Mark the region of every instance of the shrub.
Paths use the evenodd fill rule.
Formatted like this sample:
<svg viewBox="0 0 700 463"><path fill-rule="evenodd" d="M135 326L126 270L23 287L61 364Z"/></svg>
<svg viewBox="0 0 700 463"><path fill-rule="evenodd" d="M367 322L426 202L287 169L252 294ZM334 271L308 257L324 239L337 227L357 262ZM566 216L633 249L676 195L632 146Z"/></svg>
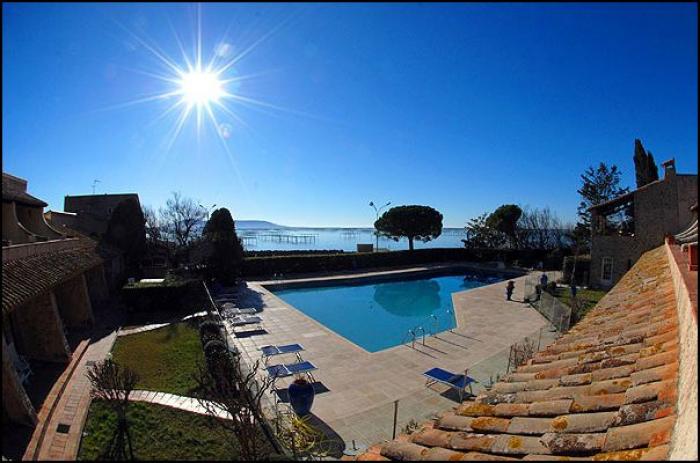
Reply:
<svg viewBox="0 0 700 463"><path fill-rule="evenodd" d="M227 353L227 349L225 344L222 340L214 339L209 341L205 344L203 349L207 360L216 358Z"/></svg>
<svg viewBox="0 0 700 463"><path fill-rule="evenodd" d="M223 338L221 332L220 326L218 322L211 320L207 320L199 324L199 332L203 347L211 340L217 340L223 343Z"/></svg>
<svg viewBox="0 0 700 463"><path fill-rule="evenodd" d="M556 293L557 286L556 282L552 281L549 281L544 289L544 291L545 291L552 295L555 295Z"/></svg>

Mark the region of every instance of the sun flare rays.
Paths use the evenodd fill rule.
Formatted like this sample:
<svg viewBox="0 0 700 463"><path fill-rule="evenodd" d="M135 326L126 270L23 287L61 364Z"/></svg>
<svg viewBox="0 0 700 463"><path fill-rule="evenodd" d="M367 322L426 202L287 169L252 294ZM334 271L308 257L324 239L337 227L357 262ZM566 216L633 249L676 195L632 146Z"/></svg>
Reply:
<svg viewBox="0 0 700 463"><path fill-rule="evenodd" d="M164 145L166 152L170 151L190 119L194 119L198 142L205 124L211 124L229 158L231 154L227 141L234 133L231 122L242 128L249 128L236 109L254 107L289 111L284 108L241 94L239 90L241 82L253 80L264 72L245 75L238 74L238 63L262 43L280 29L284 21L252 42L250 46L241 46L239 53L233 53L234 48L228 41L229 29L205 60L203 39L201 6L198 6L192 44L184 43L172 22L168 20L176 48L176 57L170 56L156 41L148 39L143 31L138 34L119 24L132 41L138 44L160 64L160 69L130 69L135 72L162 83L162 90L102 109L108 110L124 108L143 103L168 102L163 112L156 117L153 122L161 122L167 118L173 121L172 126L167 130Z"/></svg>

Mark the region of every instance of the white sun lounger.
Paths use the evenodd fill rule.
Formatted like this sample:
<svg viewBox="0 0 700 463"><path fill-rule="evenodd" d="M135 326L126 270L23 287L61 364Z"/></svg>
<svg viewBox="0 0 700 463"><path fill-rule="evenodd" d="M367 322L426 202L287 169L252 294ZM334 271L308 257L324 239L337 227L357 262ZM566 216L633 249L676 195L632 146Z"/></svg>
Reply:
<svg viewBox="0 0 700 463"><path fill-rule="evenodd" d="M226 322L229 323L234 333L238 333L237 328L260 329L264 329L263 325L263 321L262 317L255 315L238 315L231 318L226 319Z"/></svg>
<svg viewBox="0 0 700 463"><path fill-rule="evenodd" d="M300 344L289 344L287 345L268 345L260 347L259 351L260 349L265 365L269 360L269 358L279 355L290 354L294 353L299 363L303 361L300 352L304 351L304 347Z"/></svg>
<svg viewBox="0 0 700 463"><path fill-rule="evenodd" d="M222 305L221 312L222 316L229 318L241 315L252 315L257 313L257 310L253 308L240 308L231 303L225 303Z"/></svg>

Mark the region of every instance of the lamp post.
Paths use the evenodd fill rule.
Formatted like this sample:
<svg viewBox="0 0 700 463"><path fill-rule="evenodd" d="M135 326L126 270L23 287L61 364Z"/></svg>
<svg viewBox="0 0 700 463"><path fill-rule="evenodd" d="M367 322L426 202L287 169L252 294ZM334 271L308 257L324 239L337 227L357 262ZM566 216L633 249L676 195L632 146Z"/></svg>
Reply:
<svg viewBox="0 0 700 463"><path fill-rule="evenodd" d="M208 220L210 216L211 211L216 207L216 204L212 204L212 205L208 207L204 205L200 204L198 206L205 210L207 219Z"/></svg>
<svg viewBox="0 0 700 463"><path fill-rule="evenodd" d="M391 202L390 201L378 208L377 207L372 200L371 202L370 200L369 206L373 208L375 212L377 221L379 219L379 215L382 210L383 209L391 204ZM376 241L375 248L375 253L378 249L378 243L379 233L375 230Z"/></svg>

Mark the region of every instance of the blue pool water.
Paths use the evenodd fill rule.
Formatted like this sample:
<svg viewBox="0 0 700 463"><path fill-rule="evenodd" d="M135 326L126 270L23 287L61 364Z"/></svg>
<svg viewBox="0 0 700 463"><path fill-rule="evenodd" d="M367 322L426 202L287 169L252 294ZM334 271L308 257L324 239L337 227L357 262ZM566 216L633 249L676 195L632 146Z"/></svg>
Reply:
<svg viewBox="0 0 700 463"><path fill-rule="evenodd" d="M299 310L355 344L370 352L375 352L402 344L409 330L422 326L430 335L456 327L451 293L475 288L504 279L499 277L470 274L462 274L443 276L402 277L400 281L385 281L361 284L274 290L276 295Z"/></svg>

